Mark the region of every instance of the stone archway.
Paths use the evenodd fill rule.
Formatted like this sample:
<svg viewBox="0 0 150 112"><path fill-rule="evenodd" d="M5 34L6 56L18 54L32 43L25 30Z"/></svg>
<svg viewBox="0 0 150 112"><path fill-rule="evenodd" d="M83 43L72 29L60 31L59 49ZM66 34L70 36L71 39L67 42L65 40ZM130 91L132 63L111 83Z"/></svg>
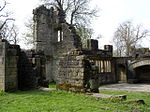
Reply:
<svg viewBox="0 0 150 112"><path fill-rule="evenodd" d="M144 60L138 60L131 63L130 62L129 69L131 70L141 66L150 65L150 59L146 59Z"/></svg>
<svg viewBox="0 0 150 112"><path fill-rule="evenodd" d="M135 77L138 81L138 82L143 83L150 83L150 59L144 59L142 60L138 60L131 63L130 62L129 69L132 73L133 73Z"/></svg>
<svg viewBox="0 0 150 112"><path fill-rule="evenodd" d="M143 65L145 66L140 66L135 68L134 71L135 71L136 77L138 80L138 82L143 83L150 83L150 65Z"/></svg>

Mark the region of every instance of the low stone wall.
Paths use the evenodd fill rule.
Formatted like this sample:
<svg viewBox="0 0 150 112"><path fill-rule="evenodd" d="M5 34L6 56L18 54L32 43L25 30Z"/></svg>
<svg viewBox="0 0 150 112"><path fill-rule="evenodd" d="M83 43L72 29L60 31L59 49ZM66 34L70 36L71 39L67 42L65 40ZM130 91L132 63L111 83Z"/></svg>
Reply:
<svg viewBox="0 0 150 112"><path fill-rule="evenodd" d="M98 86L102 84L115 83L117 79L116 80L115 69L115 63L112 57L105 57L105 58L98 55L95 55L91 54L90 56L90 52L91 51L87 52L80 50L73 50L73 51L61 57L60 59L58 71L59 71L57 79L57 88L63 90L71 91L76 92L84 92L88 91L93 92L97 92L97 90ZM87 54L88 52L88 56Z"/></svg>
<svg viewBox="0 0 150 112"><path fill-rule="evenodd" d="M78 56L72 55L66 55L68 56L61 57L59 64L60 65L59 70L59 74L57 80L57 88L63 90L78 92L84 92L86 91L85 84L86 80L84 64L84 58L86 58L82 55Z"/></svg>

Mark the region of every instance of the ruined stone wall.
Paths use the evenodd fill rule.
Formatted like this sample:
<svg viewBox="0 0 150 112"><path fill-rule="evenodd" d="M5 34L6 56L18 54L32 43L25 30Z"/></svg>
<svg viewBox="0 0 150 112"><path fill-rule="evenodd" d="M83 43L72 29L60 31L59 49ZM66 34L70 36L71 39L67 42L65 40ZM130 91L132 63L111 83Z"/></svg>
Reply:
<svg viewBox="0 0 150 112"><path fill-rule="evenodd" d="M98 68L99 82L100 85L105 84L115 83L117 82L116 73L116 67L115 63L116 64L115 60L111 57L107 57L93 56L88 56L87 58L91 61L93 61Z"/></svg>
<svg viewBox="0 0 150 112"><path fill-rule="evenodd" d="M53 63L53 58L52 60L55 50L54 52L54 47L57 41L57 33L54 28L56 21L57 21L55 15L56 15L56 11L55 13L53 9L54 8L48 9L43 5L39 7L34 10L33 9L34 19L33 17L34 21L34 39L35 49L37 52L42 51L43 51L47 58L46 61L46 77L48 80L52 80L53 78L53 74L52 76L53 72L52 74L53 68L52 68L54 61Z"/></svg>
<svg viewBox="0 0 150 112"><path fill-rule="evenodd" d="M85 74L86 70L85 71L84 60L85 57L82 55L77 55L79 56L73 55L67 55L63 57L61 57L59 64L59 73L57 77L57 88L63 90L71 91L76 92L85 92L86 90L86 86L85 88L86 81L88 76L85 76L90 74Z"/></svg>
<svg viewBox="0 0 150 112"><path fill-rule="evenodd" d="M47 58L46 61L46 76L47 80L51 81L53 80L55 81L58 74L58 69L59 57L63 54L61 53L66 53L72 50L73 49L81 48L81 41L79 37L75 32L75 30L73 27L66 23L64 17L61 18L60 16L60 12L59 12L53 8L48 9L44 6L42 5L34 10L33 12L34 16L34 31L35 49L37 51L43 51Z"/></svg>
<svg viewBox="0 0 150 112"><path fill-rule="evenodd" d="M44 82L46 81L45 68L45 57L42 53L38 53L34 51L21 51L20 53L18 67L19 71L18 72L18 81L19 89L22 90L33 88L37 87L38 86L45 86Z"/></svg>
<svg viewBox="0 0 150 112"><path fill-rule="evenodd" d="M55 81L58 74L59 62L59 57L60 57L64 54L66 54L72 51L73 50L77 49L81 49L81 41L79 36L75 33L73 33L73 31L74 29L70 27L70 26L65 23L62 23L61 26L61 30L62 28L61 32L62 34L60 38L63 40L60 40L60 41L56 43L54 50L55 51L53 56L53 60L52 69L53 78Z"/></svg>
<svg viewBox="0 0 150 112"><path fill-rule="evenodd" d="M5 70L6 69L5 66L6 62L5 64L6 56L6 44L4 41L3 43L1 39L0 44L0 90L4 90L4 92L6 88L5 79L6 75Z"/></svg>
<svg viewBox="0 0 150 112"><path fill-rule="evenodd" d="M3 40L1 40L0 43L0 90L7 91L13 91L18 89L18 77L17 70L18 72L17 64L18 60L17 51L14 47L13 49L12 47L7 41Z"/></svg>
<svg viewBox="0 0 150 112"><path fill-rule="evenodd" d="M34 24L34 39L35 49L37 52L40 51L44 51L45 55L52 55L53 53L53 47L54 49L53 43L54 45L57 41L57 35L54 28L56 21L56 16L55 18L56 13L53 8L49 9L48 9L43 5L39 7L34 10L33 9L34 18L33 16Z"/></svg>
<svg viewBox="0 0 150 112"><path fill-rule="evenodd" d="M116 83L117 81L116 77L115 64L115 59L114 61L112 57L104 57L96 54L95 56L91 50L91 54L90 55L90 51L80 50L73 50L73 51L61 57L59 64L59 72L57 78L57 85L58 89L77 92L85 92L90 90L88 89L92 89L92 86L93 84L90 84L90 81L94 81L94 84L95 86L99 86L102 84ZM93 63L95 67L95 69L93 69ZM94 78L95 77L97 78Z"/></svg>

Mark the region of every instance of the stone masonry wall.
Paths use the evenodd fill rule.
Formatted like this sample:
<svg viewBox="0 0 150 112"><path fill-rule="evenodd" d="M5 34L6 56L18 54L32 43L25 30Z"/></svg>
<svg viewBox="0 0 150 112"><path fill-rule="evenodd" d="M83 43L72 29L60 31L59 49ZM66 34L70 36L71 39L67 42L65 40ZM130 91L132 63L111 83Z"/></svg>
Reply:
<svg viewBox="0 0 150 112"><path fill-rule="evenodd" d="M18 89L18 67L17 69L18 58L19 58L17 54L17 50L12 48L8 48L7 50L6 59L6 80L5 78L6 82L6 91L13 91Z"/></svg>
<svg viewBox="0 0 150 112"><path fill-rule="evenodd" d="M61 24L62 30L61 30L63 33L63 40L62 40L59 42L57 42L54 48L54 52L55 51L53 55L52 66L51 65L52 71L51 73L54 75L52 75L54 80L56 80L58 74L59 62L60 61L59 58L60 57L64 54L66 54L73 50L77 49L81 49L81 41L79 36L75 33L72 32L73 28L70 28L69 25L65 24L67 23L63 23Z"/></svg>
<svg viewBox="0 0 150 112"><path fill-rule="evenodd" d="M58 69L59 57L64 53L66 53L72 50L80 48L81 50L81 42L80 38L76 33L74 28L65 21L65 17L62 13L64 12L60 12L52 7L49 9L48 9L44 5L40 6L33 11L34 17L34 36L35 50L38 51L43 51L46 56L46 79L50 81L56 81L56 78L58 74Z"/></svg>
<svg viewBox="0 0 150 112"><path fill-rule="evenodd" d="M77 55L79 56L73 55L67 55L63 57L61 57L59 64L60 65L59 69L59 73L57 79L57 88L63 90L71 91L76 92L85 92L86 90L85 86L86 82L86 78L88 74L85 74L84 57L83 55Z"/></svg>
<svg viewBox="0 0 150 112"><path fill-rule="evenodd" d="M17 73L18 69L17 68L17 64L18 60L17 51L16 49L11 47L11 46L7 41L3 40L1 40L0 43L0 62L1 60L0 65L0 90L7 91L13 91L18 89L18 77Z"/></svg>
<svg viewBox="0 0 150 112"><path fill-rule="evenodd" d="M81 92L92 91L92 89L96 89L94 91L96 92L99 85L104 84L113 83L117 82L115 71L115 62L109 53L108 52L108 56L104 57L104 55L99 55L95 54L95 56L91 50L91 52L87 50L74 50L64 55L60 58L59 67L58 65L59 71L57 78L57 88L59 89L76 92Z"/></svg>
<svg viewBox="0 0 150 112"><path fill-rule="evenodd" d="M34 51L21 51L20 54L18 66L19 71L18 72L18 77L19 81L18 79L19 88L20 90L24 90L32 88L34 88L40 85L41 86L47 86L44 84L46 80L45 71L45 55L44 57L43 53L38 53Z"/></svg>
<svg viewBox="0 0 150 112"><path fill-rule="evenodd" d="M1 39L0 41L0 90L6 91L5 90L5 73L6 75L5 70L5 62L6 58L5 60L6 50L5 46L6 48L6 44L4 41L3 43Z"/></svg>

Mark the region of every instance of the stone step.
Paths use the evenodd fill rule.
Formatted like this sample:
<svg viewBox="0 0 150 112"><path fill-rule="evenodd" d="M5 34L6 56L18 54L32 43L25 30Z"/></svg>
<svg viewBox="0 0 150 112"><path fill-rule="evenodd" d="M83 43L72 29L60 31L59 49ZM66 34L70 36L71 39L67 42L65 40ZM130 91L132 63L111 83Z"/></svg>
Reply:
<svg viewBox="0 0 150 112"><path fill-rule="evenodd" d="M129 100L128 102L140 104L145 104L144 100L142 99L131 99L133 100Z"/></svg>
<svg viewBox="0 0 150 112"><path fill-rule="evenodd" d="M126 100L127 99L127 95L110 95L106 94L94 93L86 93L86 95L97 98L114 98L122 100Z"/></svg>

